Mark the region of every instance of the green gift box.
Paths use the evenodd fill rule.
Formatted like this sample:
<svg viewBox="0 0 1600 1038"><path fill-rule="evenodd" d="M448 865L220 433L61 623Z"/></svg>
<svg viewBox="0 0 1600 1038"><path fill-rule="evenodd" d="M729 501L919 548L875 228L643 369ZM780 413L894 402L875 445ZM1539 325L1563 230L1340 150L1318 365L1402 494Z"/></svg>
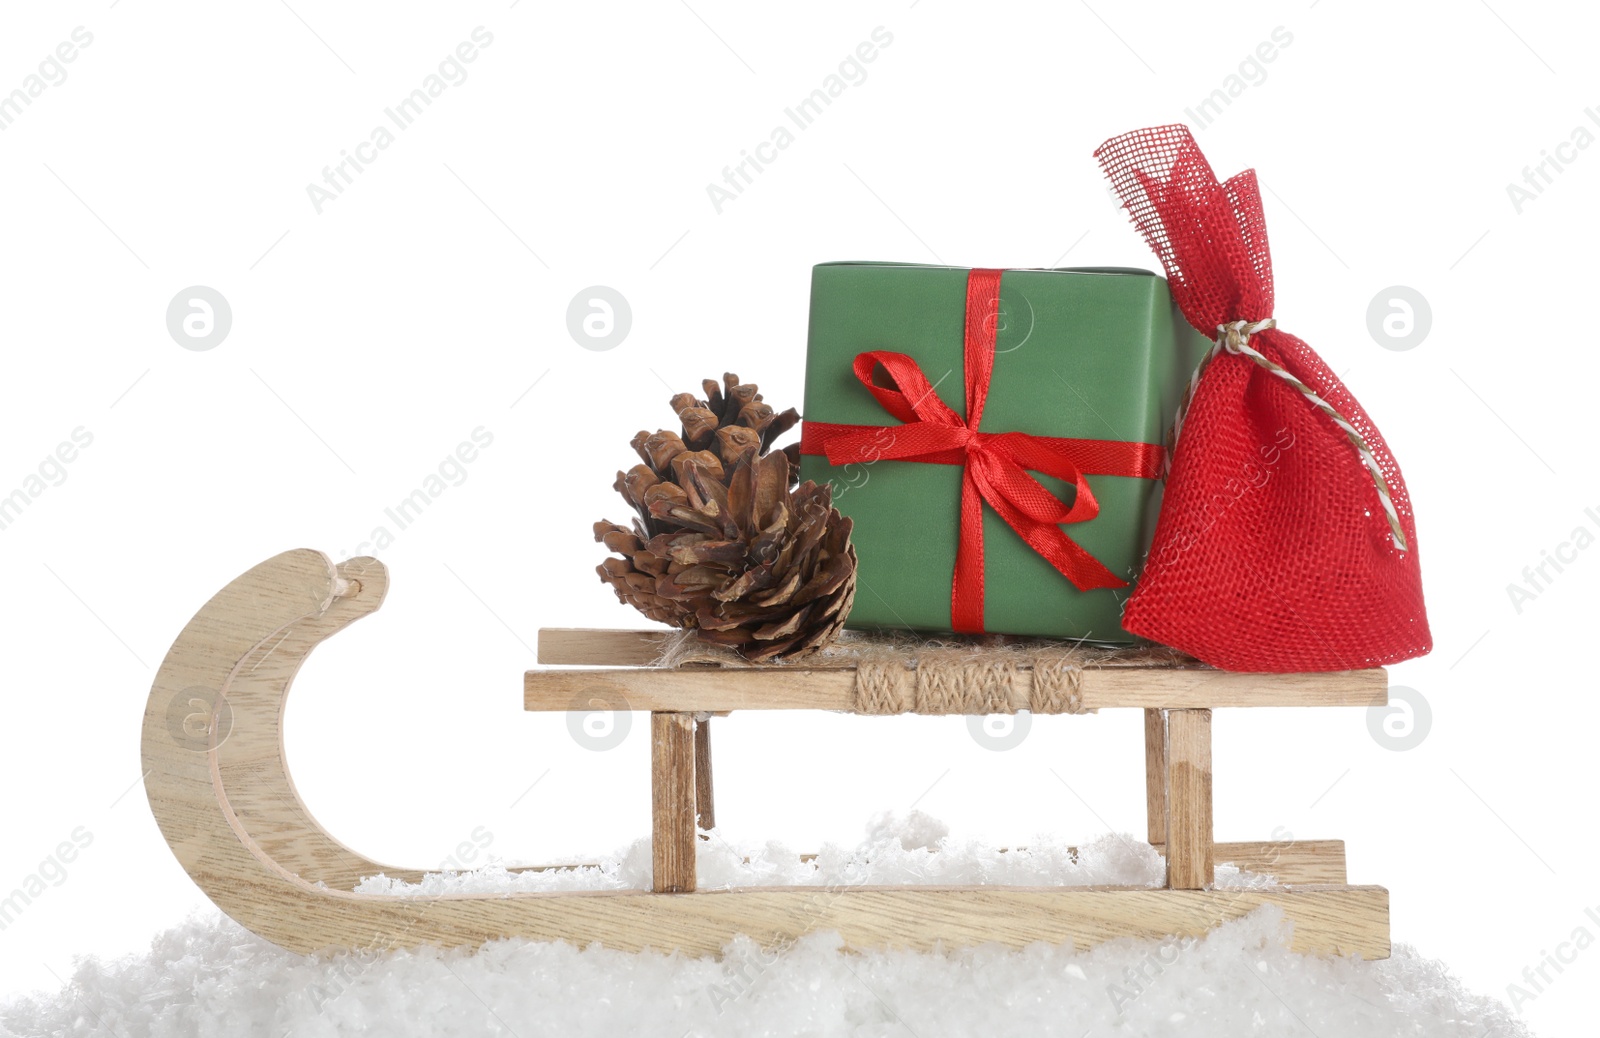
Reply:
<svg viewBox="0 0 1600 1038"><path fill-rule="evenodd" d="M860 629L971 630L1127 644L1136 640L1121 628L1120 611L1149 544L1160 499L1160 448L1188 377L1212 345L1189 326L1171 300L1165 280L1148 271L1125 268L981 271L945 266L855 262L818 264L813 273L805 390L801 477L833 486L835 506L853 520L859 582L847 626ZM969 381L980 379L993 356L977 429L966 429ZM1078 476L1099 506L1093 518L1049 514L1076 504ZM1078 459L1077 470L1045 475L1039 453ZM1083 573L1098 571L1103 579L1068 578L1057 561L1076 553ZM981 528L981 567L973 566L973 540ZM957 573L958 545L968 558L965 577ZM889 351L910 358L864 358L871 351Z"/></svg>

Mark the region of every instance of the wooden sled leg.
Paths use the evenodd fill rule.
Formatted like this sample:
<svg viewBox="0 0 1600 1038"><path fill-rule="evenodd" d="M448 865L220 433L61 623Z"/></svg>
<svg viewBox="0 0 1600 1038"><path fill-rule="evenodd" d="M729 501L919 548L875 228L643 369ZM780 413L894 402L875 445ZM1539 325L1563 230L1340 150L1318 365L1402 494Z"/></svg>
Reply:
<svg viewBox="0 0 1600 1038"><path fill-rule="evenodd" d="M1212 887L1214 879L1211 754L1211 711L1207 709L1181 709L1167 711L1166 753L1167 773L1167 886L1174 889L1203 889Z"/></svg>
<svg viewBox="0 0 1600 1038"><path fill-rule="evenodd" d="M696 749L695 720L692 714L657 712L651 714L652 746L652 840L653 890L659 893L693 892L696 888Z"/></svg>
<svg viewBox="0 0 1600 1038"><path fill-rule="evenodd" d="M695 800L698 828L705 830L712 830L716 826L713 788L709 716L697 721L695 732Z"/></svg>
<svg viewBox="0 0 1600 1038"><path fill-rule="evenodd" d="M1167 815L1166 714L1160 708L1147 708L1143 710L1144 728L1147 802L1147 820L1148 842L1154 845L1164 845L1167 839L1168 820Z"/></svg>

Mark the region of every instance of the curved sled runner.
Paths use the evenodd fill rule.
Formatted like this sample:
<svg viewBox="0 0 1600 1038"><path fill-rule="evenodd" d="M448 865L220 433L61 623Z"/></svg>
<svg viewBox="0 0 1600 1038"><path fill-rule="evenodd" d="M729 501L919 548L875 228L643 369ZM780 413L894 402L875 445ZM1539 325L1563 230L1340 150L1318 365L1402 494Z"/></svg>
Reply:
<svg viewBox="0 0 1600 1038"><path fill-rule="evenodd" d="M160 829L184 869L222 911L264 938L297 953L340 948L374 950L434 943L467 947L504 936L715 954L736 934L777 942L818 930L835 930L854 948L1073 941L1080 947L1119 937L1197 935L1266 904L1277 904L1293 922L1296 950L1383 957L1389 953L1388 894L1382 887L1345 885L1342 843L1211 844L1209 707L1249 705L1370 705L1387 700L1383 671L1285 676L1237 675L1201 670L1142 672L1132 667L1084 684L1080 709L1119 706L1145 708L1152 843L1165 843L1169 858L1168 888L950 887L747 888L693 891L694 819L709 817L709 745L695 736L707 713L732 709L853 709L839 671L679 669L537 670L526 675L525 707L538 710L568 710L579 692L624 691L632 708L652 710L656 890L413 897L353 893L357 880L380 873L414 880L421 874L372 862L336 840L314 820L297 794L283 756L282 713L293 678L314 646L379 607L387 589L387 570L373 558L356 558L336 566L322 553L302 548L267 560L225 586L188 623L161 664L144 714L142 752L146 791ZM651 636L627 632L546 632L540 662L643 664ZM1277 874L1284 888L1209 890L1212 856Z"/></svg>

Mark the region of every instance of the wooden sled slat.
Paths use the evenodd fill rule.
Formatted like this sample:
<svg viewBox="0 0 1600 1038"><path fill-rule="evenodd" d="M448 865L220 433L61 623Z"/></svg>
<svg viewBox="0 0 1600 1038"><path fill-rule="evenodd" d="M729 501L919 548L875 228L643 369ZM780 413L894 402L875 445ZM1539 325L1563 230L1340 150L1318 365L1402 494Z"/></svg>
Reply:
<svg viewBox="0 0 1600 1038"><path fill-rule="evenodd" d="M542 665L619 667L624 666L648 666L657 658L666 640L674 634L674 630L617 630L578 628L541 628L538 636L536 661Z"/></svg>
<svg viewBox="0 0 1600 1038"><path fill-rule="evenodd" d="M899 948L921 951L994 942L1017 950L1038 941L1088 947L1113 939L1196 936L1271 903L1295 922L1291 947L1297 952L1383 958L1389 954L1387 891L1381 887L1350 886L1263 891L1171 891L1116 888L754 888L675 894L616 892L517 895L501 898L471 897L407 898L298 890L284 884L257 885L228 909L242 924L284 948L303 953L329 948L383 949L433 943L470 946L505 937L595 943L626 951L676 949L690 955L715 955L736 935L748 935L767 946L782 945L813 931L837 931L851 950Z"/></svg>
<svg viewBox="0 0 1600 1038"><path fill-rule="evenodd" d="M528 670L524 678L525 709L532 711L565 711L620 697L630 710L660 712L808 709L855 712L855 676L851 669L787 666L730 670L711 668L613 668L590 670ZM1319 707L1384 705L1387 701L1387 676L1382 669L1311 674L1265 675L1202 670L1127 667L1083 670L1081 710L1110 708L1191 709L1234 707ZM1013 709L1029 709L1026 671L1011 691Z"/></svg>
<svg viewBox="0 0 1600 1038"><path fill-rule="evenodd" d="M1180 666L1085 668L1082 709L1121 707L1161 709L1255 706L1370 706L1387 704L1387 675L1381 668L1310 674L1253 674L1222 672L1197 663ZM667 641L679 633L672 630L614 630L579 628L540 628L536 662L549 666L592 666L606 669L577 672L529 670L524 678L527 710L570 710L578 686L593 682L595 691L622 693L634 701L635 677L659 678L667 673L684 675L691 688L669 683L657 698L643 697L633 709L657 711L683 710L682 696L716 691L694 681L707 667L670 671L652 666ZM744 671L760 683L759 690L716 706L699 703L689 709L708 711L735 709L850 709L852 682L849 669L790 667ZM1012 692L1015 708L1027 708L1026 682Z"/></svg>
<svg viewBox="0 0 1600 1038"><path fill-rule="evenodd" d="M1341 885L1347 882L1345 846L1343 840L1267 841L1219 842L1213 845L1215 863L1235 866L1244 871L1273 876L1281 883L1291 886L1318 886ZM565 869L598 868L599 862L510 867L511 872L539 872ZM801 853L798 860L805 862L817 860L817 853ZM1166 855L1165 843L1157 843L1152 846L1159 853ZM1077 854L1077 847L1068 847L1068 853ZM390 878L403 878L390 871ZM697 761L697 787L700 778ZM700 825L705 828L703 812ZM1000 853L1010 853L1005 847Z"/></svg>
<svg viewBox="0 0 1600 1038"><path fill-rule="evenodd" d="M1216 864L1232 864L1245 871L1273 876L1286 885L1338 885L1347 883L1345 846L1343 840L1305 840L1277 842L1220 842L1213 845L1213 858ZM1155 849L1165 854L1165 845L1155 845Z"/></svg>

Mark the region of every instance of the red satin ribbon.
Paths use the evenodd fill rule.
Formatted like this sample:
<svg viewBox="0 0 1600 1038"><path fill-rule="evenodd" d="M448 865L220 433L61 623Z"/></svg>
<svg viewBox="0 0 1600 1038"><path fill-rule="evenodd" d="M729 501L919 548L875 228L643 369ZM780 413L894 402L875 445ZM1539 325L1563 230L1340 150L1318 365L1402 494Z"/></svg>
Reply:
<svg viewBox="0 0 1600 1038"><path fill-rule="evenodd" d="M942 402L913 358L890 350L858 353L853 366L854 374L888 412L905 425L889 427L804 422L801 445L803 454L825 455L833 466L878 459L963 465L959 540L952 586L952 628L958 632L981 633L984 629L984 565L982 506L986 501L1031 547L1080 590L1127 585L1061 530L1059 524L1086 521L1098 515L1098 505L1084 476L1091 474L1155 479L1159 475L1163 448L1156 444L1043 437L1018 432L988 433L978 431L994 367L1001 270L975 269L969 272L964 341L965 420ZM1072 482L1077 489L1070 507L1024 470L1031 470ZM875 385L872 376L879 365L888 373L893 386Z"/></svg>

